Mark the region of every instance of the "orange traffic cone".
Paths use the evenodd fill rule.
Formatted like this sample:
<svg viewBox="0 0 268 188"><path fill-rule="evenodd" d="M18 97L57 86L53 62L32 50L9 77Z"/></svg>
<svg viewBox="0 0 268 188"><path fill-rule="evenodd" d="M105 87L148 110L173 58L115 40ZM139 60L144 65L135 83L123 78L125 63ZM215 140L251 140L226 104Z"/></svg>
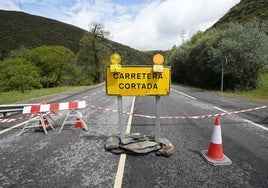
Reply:
<svg viewBox="0 0 268 188"><path fill-rule="evenodd" d="M46 127L46 128L50 128L50 124L48 120L47 121L46 117L42 117L44 118L44 123Z"/></svg>
<svg viewBox="0 0 268 188"><path fill-rule="evenodd" d="M77 114L75 128L81 128L85 130L89 130L88 129L83 119L82 115L78 110Z"/></svg>
<svg viewBox="0 0 268 188"><path fill-rule="evenodd" d="M45 127L46 130L52 129L51 128L49 121L45 118L47 117L43 116L43 120ZM41 132L45 131L46 132L43 127L41 120L39 120L39 128L38 126L35 130L35 132Z"/></svg>
<svg viewBox="0 0 268 188"><path fill-rule="evenodd" d="M216 165L231 165L232 162L231 161L226 155L224 155L222 147L222 140L221 131L220 118L218 117L216 117L215 121L215 125L212 133L210 145L208 150L205 150L201 151L201 155L209 164Z"/></svg>

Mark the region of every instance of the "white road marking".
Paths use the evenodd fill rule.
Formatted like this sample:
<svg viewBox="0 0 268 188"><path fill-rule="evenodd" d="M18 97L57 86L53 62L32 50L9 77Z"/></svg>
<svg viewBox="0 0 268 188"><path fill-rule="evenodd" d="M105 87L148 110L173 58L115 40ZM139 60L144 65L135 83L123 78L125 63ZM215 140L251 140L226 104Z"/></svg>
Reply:
<svg viewBox="0 0 268 188"><path fill-rule="evenodd" d="M172 88L171 89L171 90L185 96L191 99L196 100L196 98L191 96L179 91Z"/></svg>
<svg viewBox="0 0 268 188"><path fill-rule="evenodd" d="M225 113L226 111L227 113L227 111L220 108L216 106L213 106L214 109L215 107L215 109Z"/></svg>
<svg viewBox="0 0 268 188"><path fill-rule="evenodd" d="M117 171L115 179L114 188L121 188L122 186L123 177L125 164L126 158L126 154L124 153L120 155L120 158ZM131 126L133 115L130 115L128 121L126 132L126 134L129 134L131 129ZM132 114L134 109L135 99L137 97L133 97L132 104L130 112Z"/></svg>
<svg viewBox="0 0 268 188"><path fill-rule="evenodd" d="M83 99L89 98L88 97L88 96L84 96Z"/></svg>
<svg viewBox="0 0 268 188"><path fill-rule="evenodd" d="M27 122L22 122L22 123L15 125L9 128L2 131L0 131L0 134L2 134L9 131L13 129L21 126L25 124Z"/></svg>
<svg viewBox="0 0 268 188"><path fill-rule="evenodd" d="M25 124L27 121L24 121L24 122L17 124L7 129L0 131L0 134L2 134L9 131L13 129L21 126ZM36 119L39 117L36 117L32 119Z"/></svg>
<svg viewBox="0 0 268 188"><path fill-rule="evenodd" d="M126 132L126 134L130 134L131 126L133 115L130 115L128 121ZM134 110L134 106L136 97L133 97L132 104L130 112L132 114Z"/></svg>
<svg viewBox="0 0 268 188"><path fill-rule="evenodd" d="M258 127L267 131L268 131L268 128L258 124L246 119L244 119L246 122L250 124Z"/></svg>

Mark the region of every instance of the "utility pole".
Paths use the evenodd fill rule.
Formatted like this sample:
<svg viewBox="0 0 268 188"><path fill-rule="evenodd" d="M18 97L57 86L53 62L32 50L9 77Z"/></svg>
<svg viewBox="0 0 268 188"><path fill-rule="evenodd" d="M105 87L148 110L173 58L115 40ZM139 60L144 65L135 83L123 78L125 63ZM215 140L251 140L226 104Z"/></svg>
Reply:
<svg viewBox="0 0 268 188"><path fill-rule="evenodd" d="M22 5L20 0L18 0L19 7L21 12L22 12Z"/></svg>
<svg viewBox="0 0 268 188"><path fill-rule="evenodd" d="M182 30L180 34L180 36L182 40L182 44L183 44L185 40L184 37L186 33L185 30Z"/></svg>
<svg viewBox="0 0 268 188"><path fill-rule="evenodd" d="M221 68L222 66L221 73L221 92L223 92L223 85L224 83L223 84L224 80L223 82L224 78L224 67L226 66L227 62L227 57L225 56L224 55L221 59Z"/></svg>

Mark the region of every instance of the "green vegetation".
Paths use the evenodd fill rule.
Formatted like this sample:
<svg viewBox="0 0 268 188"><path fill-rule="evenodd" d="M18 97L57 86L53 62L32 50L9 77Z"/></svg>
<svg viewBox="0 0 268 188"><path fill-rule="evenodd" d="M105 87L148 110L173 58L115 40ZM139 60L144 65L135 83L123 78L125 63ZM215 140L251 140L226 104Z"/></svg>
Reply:
<svg viewBox="0 0 268 188"><path fill-rule="evenodd" d="M110 59L109 58L107 52L108 50L103 43L100 43L101 40L109 36L109 32L105 31L104 32L104 27L101 23L92 22L90 26L90 32L85 34L81 40L80 42L81 46L81 48L78 54L78 61L82 66L82 72L81 70L82 75L86 78L89 76L90 78L94 78L94 83L99 83L101 80L101 73L103 73L104 68L107 64L108 62L104 60ZM89 81L89 85L91 81Z"/></svg>
<svg viewBox="0 0 268 188"><path fill-rule="evenodd" d="M189 41L178 47L174 46L171 50L167 52L167 60L172 66L172 76L173 82L181 83L192 86L209 89L220 90L221 74L221 57L226 56L228 60L228 64L224 68L224 89L238 93L242 95L249 92L249 95L257 95L265 92L265 80L260 85L260 79L263 74L268 73L268 57L267 53L268 49L268 24L267 19L268 15L267 4L267 0L258 0L254 1L246 0L241 0L237 5L230 9L230 11L226 14L212 27L204 32L197 32Z"/></svg>
<svg viewBox="0 0 268 188"><path fill-rule="evenodd" d="M268 63L268 37L262 29L268 27L267 23L260 24L256 21L252 21L245 24L246 25L231 24L225 30L217 29L212 29L206 32L199 32L193 36L191 40L175 49L171 57L172 73L173 82L181 83L197 87L209 89L216 89L220 88L221 72L221 57L226 56L228 60L228 64L225 66L224 73L224 88L228 90L251 90L257 88L260 72Z"/></svg>
<svg viewBox="0 0 268 188"><path fill-rule="evenodd" d="M0 92L6 91L19 90L23 93L26 90L33 89L57 87L62 86L91 85L94 83L101 83L104 79L104 67L109 64L109 56L115 52L119 53L123 59L122 64L151 64L151 56L147 54L108 40L109 32L105 31L103 25L99 23L92 22L89 28L90 32L80 29L76 27L53 20L37 16L33 16L25 13L12 11L4 11L0 10L0 24L6 27L0 27Z"/></svg>
<svg viewBox="0 0 268 188"><path fill-rule="evenodd" d="M53 45L64 46L70 49L75 52L75 53L79 51L79 41L82 37L86 31L74 26L62 23L54 20L41 17L37 16L30 15L26 13L13 11L8 11L0 10L0 25L3 27L0 27L0 60L8 56L10 50L14 50L18 48L23 45L27 48L33 48L45 45Z"/></svg>
<svg viewBox="0 0 268 188"><path fill-rule="evenodd" d="M24 48L10 52L10 57L6 59L0 63L0 91L22 90L21 91L23 94L26 89L34 89L54 87L60 86L71 85L76 85L77 81L76 77L79 72L75 65L75 56L72 51L67 48L59 46L42 46L31 50Z"/></svg>
<svg viewBox="0 0 268 188"><path fill-rule="evenodd" d="M0 93L0 104L7 104L19 102L30 99L38 98L43 96L47 96L64 92L72 92L84 90L90 88L87 86L77 86L75 87L61 87L53 88L41 89L27 90L23 93L16 91L4 92ZM42 100L43 99L40 99L40 103Z"/></svg>
<svg viewBox="0 0 268 188"><path fill-rule="evenodd" d="M241 0L237 5L233 7L216 23L214 25L212 28L219 27L223 27L227 24L232 22L233 23L246 24L244 23L250 22L253 18L258 20L261 22L267 20L268 14L268 4L267 0Z"/></svg>
<svg viewBox="0 0 268 188"><path fill-rule="evenodd" d="M257 89L249 91L242 91L228 92L224 92L223 94L228 96L232 96L241 98L245 98L247 99L259 101L263 102L268 103L268 74L263 74L261 77L260 83L260 87Z"/></svg>

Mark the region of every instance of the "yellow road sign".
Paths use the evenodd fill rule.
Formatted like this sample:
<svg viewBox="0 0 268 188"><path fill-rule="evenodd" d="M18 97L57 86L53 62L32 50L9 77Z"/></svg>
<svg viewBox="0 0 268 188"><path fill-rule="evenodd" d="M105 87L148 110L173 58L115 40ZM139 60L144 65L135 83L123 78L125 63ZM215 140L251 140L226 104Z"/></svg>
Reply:
<svg viewBox="0 0 268 188"><path fill-rule="evenodd" d="M164 67L162 72L153 72L153 66L122 66L120 72L112 72L109 65L106 69L106 92L108 95L131 96L137 96L160 95L168 95L170 90L170 67Z"/></svg>

